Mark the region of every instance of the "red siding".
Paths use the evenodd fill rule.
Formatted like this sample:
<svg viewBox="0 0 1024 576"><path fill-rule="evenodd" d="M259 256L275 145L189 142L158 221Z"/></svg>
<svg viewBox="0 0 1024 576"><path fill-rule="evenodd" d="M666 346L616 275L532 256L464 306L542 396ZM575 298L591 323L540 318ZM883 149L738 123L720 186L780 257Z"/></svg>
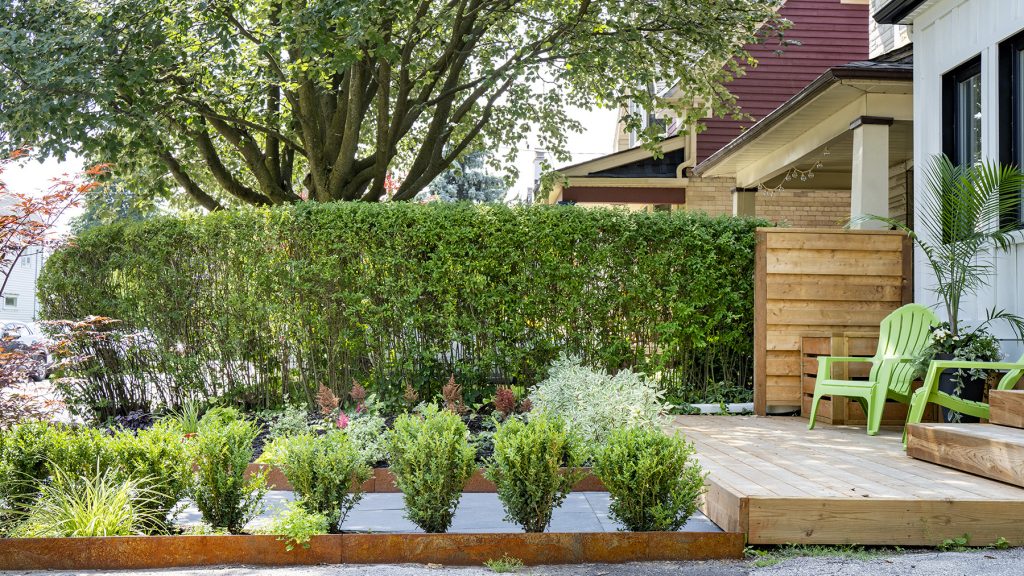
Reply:
<svg viewBox="0 0 1024 576"><path fill-rule="evenodd" d="M740 108L753 119L740 121L729 119L713 118L706 121L706 130L698 134L698 162L702 161L740 134L742 130L772 111L798 92L830 67L868 58L868 24L869 13L867 4L845 4L837 0L787 0L779 13L794 23L786 32L785 39L800 40L801 46L786 46L782 55L774 53L778 46L777 39L762 44L747 46L748 51L758 60L758 65L728 85L729 91L735 96Z"/></svg>

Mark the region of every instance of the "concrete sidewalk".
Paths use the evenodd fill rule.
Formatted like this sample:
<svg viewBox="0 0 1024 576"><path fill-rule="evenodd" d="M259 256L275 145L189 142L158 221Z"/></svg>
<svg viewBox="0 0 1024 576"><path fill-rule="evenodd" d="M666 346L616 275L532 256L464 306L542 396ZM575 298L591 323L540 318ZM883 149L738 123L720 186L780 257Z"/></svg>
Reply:
<svg viewBox="0 0 1024 576"><path fill-rule="evenodd" d="M609 500L608 492L575 492L569 494L561 506L554 511L548 532L616 532L622 527L608 516ZM404 505L401 493L371 493L365 495L356 507L350 512L341 528L346 531L382 533L410 533L421 532L413 523L404 518ZM456 533L519 533L523 530L513 523L504 521L504 508L494 493L467 493L462 496L449 532ZM266 529L288 502L294 499L293 493L288 491L270 491L265 498L268 510L247 525L248 530ZM683 531L720 532L720 528L698 511L682 529ZM177 518L177 524L184 526L201 524L201 513L191 504Z"/></svg>

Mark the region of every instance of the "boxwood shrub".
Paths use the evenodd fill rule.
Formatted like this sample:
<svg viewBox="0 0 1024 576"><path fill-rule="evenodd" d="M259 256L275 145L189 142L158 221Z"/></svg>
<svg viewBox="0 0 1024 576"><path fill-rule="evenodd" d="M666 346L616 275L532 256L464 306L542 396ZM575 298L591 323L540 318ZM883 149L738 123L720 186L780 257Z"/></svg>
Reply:
<svg viewBox="0 0 1024 576"><path fill-rule="evenodd" d="M45 319L82 319L93 314L121 321L81 332L68 351L81 353L77 384L63 392L98 418L150 405L180 405L189 398L223 395L254 408L280 406L286 398L312 405L319 384L326 384L341 397L355 379L389 405L398 405L408 385L424 399L434 398L452 373L463 388L468 404L492 397L497 381L529 386L544 378L547 365L562 352L579 356L586 364L614 371L626 367L655 376L670 395L691 384L724 381L745 384L750 378L755 228L767 222L678 211L650 213L557 206L512 207L438 203L305 203L284 207L230 210L199 216L159 218L141 223L119 223L88 230L49 258L38 284ZM130 339L111 339L110 333L131 334Z"/></svg>
<svg viewBox="0 0 1024 576"><path fill-rule="evenodd" d="M705 475L695 459L693 446L678 436L669 436L657 429L646 427L631 427L613 431L606 445L597 451L593 471L605 485L611 498L609 509L611 518L620 522L630 531L675 531L682 527L697 509L704 486Z"/></svg>

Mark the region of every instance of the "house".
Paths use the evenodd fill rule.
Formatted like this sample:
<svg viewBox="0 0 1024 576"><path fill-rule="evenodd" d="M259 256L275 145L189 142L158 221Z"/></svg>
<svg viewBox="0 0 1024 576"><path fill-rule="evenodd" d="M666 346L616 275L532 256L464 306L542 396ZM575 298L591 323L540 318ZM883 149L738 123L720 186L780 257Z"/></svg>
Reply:
<svg viewBox="0 0 1024 576"><path fill-rule="evenodd" d="M36 295L36 282L45 261L45 255L42 249L30 248L18 261L13 268L5 289L0 300L0 319L7 320L17 320L25 322L32 322L36 320L39 312L39 305Z"/></svg>
<svg viewBox="0 0 1024 576"><path fill-rule="evenodd" d="M37 319L39 308L36 292L36 283L46 258L45 249L36 247L29 247L13 265L10 269L10 275L0 297L0 320L16 320L26 322L31 322ZM4 278L3 273L7 272L7 268L0 268L0 283ZM0 196L0 211L8 200Z"/></svg>
<svg viewBox="0 0 1024 576"><path fill-rule="evenodd" d="M1024 2L1018 0L875 0L873 18L879 26L901 26L909 30L914 47L913 147L916 176L914 191L919 198L928 193L919 170L935 155L943 154L960 163L969 163L983 158L1024 166ZM974 326L985 317L985 310L995 308L1024 315L1024 238L1024 232L1010 250L996 256L997 276L962 312L965 322ZM923 255L915 253L915 301L933 303L937 297L928 289L932 284ZM1012 358L1021 352L1021 344L1007 328L997 325L996 329L1003 340L1003 351ZM1004 215L1021 222L1022 213Z"/></svg>
<svg viewBox="0 0 1024 576"><path fill-rule="evenodd" d="M746 47L760 63L727 85L747 118L740 120L729 118L707 118L700 134L678 128L672 118L659 119L670 129L660 147L664 157L657 158L650 152L636 145L635 136L622 132L617 140L618 151L606 156L559 169L564 183L557 186L549 198L550 202L571 202L584 205L619 205L651 210L678 209L700 210L712 214L729 214L746 211L799 226L835 226L848 212L849 198L836 194L833 187L813 186L822 179L781 188L772 182L750 182L738 187L735 177L695 174L694 169L801 91L816 78L833 67L869 58L868 6L861 0L787 0L779 13L793 23L786 36L799 42L777 53L778 46L765 43ZM754 191L772 187L772 193L755 196ZM754 210L744 209L750 203ZM671 88L664 95L671 97Z"/></svg>

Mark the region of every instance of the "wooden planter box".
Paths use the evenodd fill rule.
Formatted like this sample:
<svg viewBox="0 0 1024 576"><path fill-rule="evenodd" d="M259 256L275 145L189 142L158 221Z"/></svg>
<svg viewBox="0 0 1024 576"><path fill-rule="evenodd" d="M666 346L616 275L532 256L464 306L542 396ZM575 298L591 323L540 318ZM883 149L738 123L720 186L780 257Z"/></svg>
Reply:
<svg viewBox="0 0 1024 576"><path fill-rule="evenodd" d="M817 373L819 356L845 356L869 358L875 354L879 334L868 332L807 333L801 337L801 414L805 419L809 416ZM859 402L843 397L824 396L820 401L815 422L836 425L866 425L866 416ZM866 380L870 371L870 363L838 363L833 366L832 379ZM901 426L905 423L909 406L889 399L883 411L882 426ZM924 422L938 421L938 411L936 405L928 405L924 415ZM914 389L920 386L920 382L914 382Z"/></svg>
<svg viewBox="0 0 1024 576"><path fill-rule="evenodd" d="M394 477L389 468L374 468L372 477L363 484L362 488L364 493L395 493L399 491L395 483ZM267 481L270 490L292 490L291 486L280 469L276 467L259 464L250 464L248 473L252 474L255 470L264 469L268 470ZM476 469L463 489L463 493L496 493L496 486L485 478L481 469ZM607 490L598 478L591 473L589 468L584 468L585 476L573 487L573 491L580 492L603 492Z"/></svg>
<svg viewBox="0 0 1024 576"><path fill-rule="evenodd" d="M510 554L528 565L729 559L743 558L744 534L737 532L656 532L644 533L612 532L608 533L399 534L350 534L314 536L308 549L299 547L287 552L285 542L275 536L253 535L227 536L166 536L0 539L0 570L114 570L155 569L223 565L287 566L327 564L403 564L408 563L480 566L486 561Z"/></svg>

